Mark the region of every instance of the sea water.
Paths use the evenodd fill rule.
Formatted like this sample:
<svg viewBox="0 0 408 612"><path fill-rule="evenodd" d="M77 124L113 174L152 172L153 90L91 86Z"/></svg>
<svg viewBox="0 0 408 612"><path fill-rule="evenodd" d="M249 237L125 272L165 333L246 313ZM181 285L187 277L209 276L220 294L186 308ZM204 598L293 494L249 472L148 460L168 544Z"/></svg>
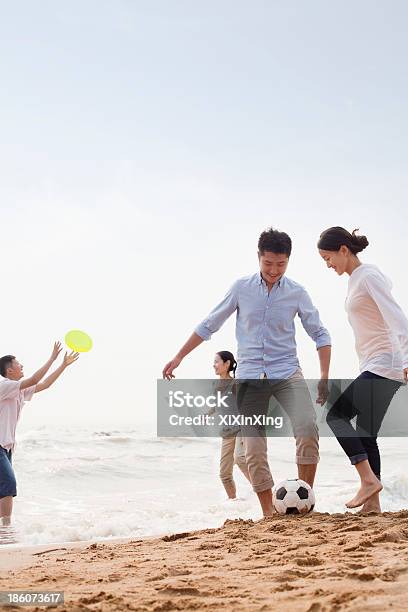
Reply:
<svg viewBox="0 0 408 612"><path fill-rule="evenodd" d="M235 472L239 501L227 501L218 473L221 440L216 438L157 438L154 432L130 427L116 430L98 430L90 428L41 428L20 432L13 460L18 484L18 496L14 499L13 526L0 534L0 541L21 545L46 544L87 540L100 540L124 537L136 538L220 526L226 519L243 518L261 519L259 503L249 484L235 467ZM354 494L358 487L355 470L351 467L335 439L323 437L320 441L321 459L318 468L315 490L317 500L316 511L345 512L344 502ZM408 507L408 451L405 438L385 438L380 441L383 460L383 510L397 510ZM294 440L289 438L270 438L268 442L270 464L275 481L298 476L294 459L295 448Z"/></svg>

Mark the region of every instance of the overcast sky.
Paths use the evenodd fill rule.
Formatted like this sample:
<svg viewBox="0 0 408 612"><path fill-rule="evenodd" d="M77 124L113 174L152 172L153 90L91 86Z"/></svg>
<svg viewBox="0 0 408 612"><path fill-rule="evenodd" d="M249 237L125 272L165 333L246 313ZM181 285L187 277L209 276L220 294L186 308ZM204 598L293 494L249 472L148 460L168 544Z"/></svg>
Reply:
<svg viewBox="0 0 408 612"><path fill-rule="evenodd" d="M344 309L347 280L326 269L315 248L320 232L330 226L358 227L371 241L361 260L377 264L393 280L397 299L408 313L406 272L408 124L406 2L402 0L290 1L72 0L68 2L1 1L0 21L0 168L2 294L1 305L0 354L15 353L30 374L47 358L53 342L72 328L82 328L93 336L94 350L81 358L52 389L38 396L25 410L25 425L84 423L97 427L155 421L155 382L165 364L237 277L257 271L257 240L261 231L271 225L290 234L294 245L288 275L306 286L333 338L333 377L351 377L359 373L353 338ZM175 371L179 377L212 377L213 353L223 349L236 350L233 319L209 342L204 344ZM318 376L318 360L313 343L300 326L298 334L299 357L306 377Z"/></svg>

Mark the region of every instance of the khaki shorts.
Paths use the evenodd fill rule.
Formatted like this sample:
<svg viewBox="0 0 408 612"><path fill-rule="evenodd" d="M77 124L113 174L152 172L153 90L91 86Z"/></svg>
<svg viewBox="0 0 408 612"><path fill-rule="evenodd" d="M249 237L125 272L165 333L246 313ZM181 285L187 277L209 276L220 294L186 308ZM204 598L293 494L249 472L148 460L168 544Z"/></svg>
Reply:
<svg viewBox="0 0 408 612"><path fill-rule="evenodd" d="M239 388L238 403L241 414L254 414L267 413L270 398L274 397L289 417L296 442L296 464L301 465L317 464L319 460L319 438L315 411L309 391L300 368L289 378L284 380L266 382L244 385ZM271 488L274 483L268 462L267 453L267 439L264 429L252 425L243 425L241 429L247 466L254 492L260 492Z"/></svg>

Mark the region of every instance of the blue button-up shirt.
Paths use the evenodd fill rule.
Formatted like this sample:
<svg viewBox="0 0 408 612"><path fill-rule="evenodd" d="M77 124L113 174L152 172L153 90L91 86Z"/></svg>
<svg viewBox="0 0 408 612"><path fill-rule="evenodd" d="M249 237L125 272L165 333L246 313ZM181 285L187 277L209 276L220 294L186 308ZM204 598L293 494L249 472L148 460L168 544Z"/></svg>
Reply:
<svg viewBox="0 0 408 612"><path fill-rule="evenodd" d="M319 314L306 290L301 285L285 276L275 283L270 291L259 271L252 275L238 279L229 290L224 298L196 328L195 332L205 340L209 340L212 334L220 328L230 315L236 312L236 337L238 345L237 361L238 365L236 374L238 378L259 378L263 372L271 379L288 379L299 366L295 336L294 320L296 315L300 317L303 327L316 344L316 349L331 344L330 336L320 320Z"/></svg>

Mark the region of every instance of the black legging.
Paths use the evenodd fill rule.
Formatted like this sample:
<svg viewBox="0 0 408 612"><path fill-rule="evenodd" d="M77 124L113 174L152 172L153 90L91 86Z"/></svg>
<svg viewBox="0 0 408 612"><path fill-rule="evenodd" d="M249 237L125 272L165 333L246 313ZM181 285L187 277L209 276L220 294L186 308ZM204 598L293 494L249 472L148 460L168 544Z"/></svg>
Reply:
<svg viewBox="0 0 408 612"><path fill-rule="evenodd" d="M377 478L381 479L381 464L379 451L377 443L377 436L384 417L394 395L403 383L380 376L369 371L365 371L357 377L337 400L329 411L326 418L328 424L353 465L368 459L370 465ZM355 430L350 422L357 415Z"/></svg>

